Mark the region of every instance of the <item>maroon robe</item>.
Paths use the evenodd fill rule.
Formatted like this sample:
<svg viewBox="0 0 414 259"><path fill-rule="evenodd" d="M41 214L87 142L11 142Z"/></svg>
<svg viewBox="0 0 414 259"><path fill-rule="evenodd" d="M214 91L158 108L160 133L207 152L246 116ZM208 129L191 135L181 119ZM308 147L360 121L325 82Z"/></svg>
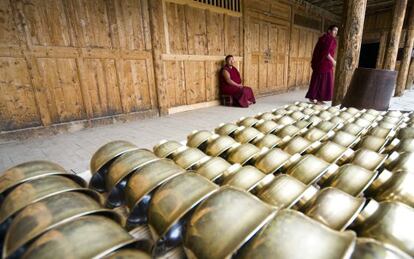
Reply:
<svg viewBox="0 0 414 259"><path fill-rule="evenodd" d="M313 71L309 88L309 89L305 97L313 100L315 99L319 101L331 101L333 94L333 64L327 57L329 53L333 57L334 57L337 44L336 40L333 36L327 33L320 37L314 49L312 58L311 65Z"/></svg>
<svg viewBox="0 0 414 259"><path fill-rule="evenodd" d="M241 85L241 78L239 73L237 69L233 66L232 67L225 65L222 69L220 73L220 93L226 95L231 95L236 103L241 107L248 107L252 103L256 103L255 98L252 90L249 86L238 87L227 83L223 75L223 70L226 70L230 75L230 79L236 83Z"/></svg>

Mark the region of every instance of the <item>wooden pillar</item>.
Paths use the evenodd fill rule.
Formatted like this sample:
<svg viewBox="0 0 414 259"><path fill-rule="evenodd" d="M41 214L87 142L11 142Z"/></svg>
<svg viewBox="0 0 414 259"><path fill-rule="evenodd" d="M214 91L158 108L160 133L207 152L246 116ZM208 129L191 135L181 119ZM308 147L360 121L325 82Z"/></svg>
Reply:
<svg viewBox="0 0 414 259"><path fill-rule="evenodd" d="M406 84L405 89L407 90L412 89L414 82L414 59L412 59L411 62L409 71L408 76L406 82Z"/></svg>
<svg viewBox="0 0 414 259"><path fill-rule="evenodd" d="M399 44L400 40L401 32L404 20L407 3L407 0L396 0L394 8L392 24L390 34L389 34L387 46L385 54L384 64L383 68L389 70L395 70L395 66L397 57Z"/></svg>
<svg viewBox="0 0 414 259"><path fill-rule="evenodd" d="M382 33L381 31L380 43L378 55L376 64L376 68L378 69L382 69L384 61L385 51L387 43L387 39L388 33L387 31L383 31Z"/></svg>
<svg viewBox="0 0 414 259"><path fill-rule="evenodd" d="M164 32L163 11L164 13L163 7L162 0L149 0L149 7L151 36L153 51L153 60L155 76L155 83L157 91L158 107L161 115L168 113L168 101L166 89L165 79L163 67L162 55L166 49L164 36Z"/></svg>
<svg viewBox="0 0 414 259"><path fill-rule="evenodd" d="M414 44L414 4L413 4L410 11L409 12L409 20L407 32L405 46L404 44L403 56L400 67L397 80L397 84L395 92L395 96L401 96L404 92L406 85L407 77L409 69L411 59L412 51Z"/></svg>
<svg viewBox="0 0 414 259"><path fill-rule="evenodd" d="M340 29L340 37L338 53L338 58L335 75L335 83L333 101L332 100L333 105L337 105L341 103L346 93L352 76L355 69L358 65L362 38L367 0L346 0L344 3L344 9L342 25Z"/></svg>

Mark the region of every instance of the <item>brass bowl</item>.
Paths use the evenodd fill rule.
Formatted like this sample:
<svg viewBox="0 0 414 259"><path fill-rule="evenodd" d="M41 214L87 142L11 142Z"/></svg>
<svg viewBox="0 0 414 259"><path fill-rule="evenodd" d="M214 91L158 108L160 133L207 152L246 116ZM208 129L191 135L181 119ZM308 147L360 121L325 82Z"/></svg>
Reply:
<svg viewBox="0 0 414 259"><path fill-rule="evenodd" d="M366 149L358 149L354 154L353 159L352 157L351 163L362 167L366 169L371 171L375 171L382 167L385 162L388 156L384 154L380 154L370 150Z"/></svg>
<svg viewBox="0 0 414 259"><path fill-rule="evenodd" d="M340 111L339 115L336 116L339 118L341 118L348 122L352 122L356 119L354 118L359 116L358 115L354 115L345 111L341 112Z"/></svg>
<svg viewBox="0 0 414 259"><path fill-rule="evenodd" d="M136 170L143 166L156 160L159 160L160 158L150 151L146 149L136 149L120 156L111 164L105 177L106 190L108 191L107 201L106 205L111 208L118 207L124 204L124 199L123 195L125 186L129 176Z"/></svg>
<svg viewBox="0 0 414 259"><path fill-rule="evenodd" d="M140 250L136 249L132 249L128 248L130 249L121 249L114 252L109 255L104 257L106 259L151 259L151 256L148 254Z"/></svg>
<svg viewBox="0 0 414 259"><path fill-rule="evenodd" d="M356 108L352 107L348 107L345 111L350 114L352 115L356 115L360 114L364 112L364 110L360 110Z"/></svg>
<svg viewBox="0 0 414 259"><path fill-rule="evenodd" d="M410 139L404 139L402 140L396 145L395 150L396 151L400 153L405 152L414 152L414 138Z"/></svg>
<svg viewBox="0 0 414 259"><path fill-rule="evenodd" d="M283 167L287 167L294 162L300 158L299 154L292 156L279 148L275 148L270 150L263 149L256 159L254 165L260 170L266 174L272 174L276 172Z"/></svg>
<svg viewBox="0 0 414 259"><path fill-rule="evenodd" d="M308 127L312 125L312 122L305 120L300 120L292 124L294 126L302 130L307 130Z"/></svg>
<svg viewBox="0 0 414 259"><path fill-rule="evenodd" d="M223 123L219 125L219 127L214 130L216 134L224 136L229 136L233 134L233 132L237 130L238 126L235 124L231 123L227 123L225 124Z"/></svg>
<svg viewBox="0 0 414 259"><path fill-rule="evenodd" d="M207 179L195 173L186 173L178 176L170 180L160 187L154 194L151 200L148 212L148 224L156 244L154 255L162 254L171 249L180 245L182 242L186 222L191 210L197 206L201 202L218 190L219 187Z"/></svg>
<svg viewBox="0 0 414 259"><path fill-rule="evenodd" d="M363 208L365 202L365 198L355 197L336 188L329 187L321 190L310 204L304 209L304 213L308 216L333 229L342 231L353 222Z"/></svg>
<svg viewBox="0 0 414 259"><path fill-rule="evenodd" d="M213 134L212 132L205 130L194 130L187 138L187 146L194 148L199 148L200 150L204 150L207 142L208 140Z"/></svg>
<svg viewBox="0 0 414 259"><path fill-rule="evenodd" d="M197 173L205 177L211 181L218 183L220 183L223 179L222 180L223 173L232 165L221 157L205 157L199 166L197 166L196 173Z"/></svg>
<svg viewBox="0 0 414 259"><path fill-rule="evenodd" d="M396 117L398 118L399 117L403 116L403 113L399 111L395 110L391 111L387 111L385 114L385 116Z"/></svg>
<svg viewBox="0 0 414 259"><path fill-rule="evenodd" d="M263 133L252 127L248 127L240 126L234 133L234 138L237 142L244 143L249 143L255 140L256 138L264 136L263 135Z"/></svg>
<svg viewBox="0 0 414 259"><path fill-rule="evenodd" d="M9 219L22 209L31 204L60 193L71 191L81 191L93 195L97 195L93 190L82 187L79 183L83 183L83 181L80 177L77 182L62 176L53 175L51 176L45 177L21 184L12 191L8 195L0 208L0 224L8 224Z"/></svg>
<svg viewBox="0 0 414 259"><path fill-rule="evenodd" d="M264 121L259 121L255 126L256 129L265 134L270 134L281 128L281 126L276 123L276 122L268 120L262 120Z"/></svg>
<svg viewBox="0 0 414 259"><path fill-rule="evenodd" d="M292 155L297 154L302 154L306 152L312 152L322 144L318 141L312 142L302 137L298 136L297 136L293 138L283 147L283 151L284 151Z"/></svg>
<svg viewBox="0 0 414 259"><path fill-rule="evenodd" d="M319 123L315 126L315 127L326 132L327 132L338 129L343 127L343 124L339 123L340 124L327 121L323 121Z"/></svg>
<svg viewBox="0 0 414 259"><path fill-rule="evenodd" d="M308 118L308 116L300 111L297 111L293 112L291 115L290 113L290 117L297 121Z"/></svg>
<svg viewBox="0 0 414 259"><path fill-rule="evenodd" d="M215 193L198 206L188 222L187 229L184 241L184 247L188 258L229 258L247 241L263 226L273 218L275 211L268 205L261 201L256 197L246 192L229 187L222 187L219 191Z"/></svg>
<svg viewBox="0 0 414 259"><path fill-rule="evenodd" d="M290 125L296 122L296 120L288 115L286 115L282 117L277 120L276 123L283 126Z"/></svg>
<svg viewBox="0 0 414 259"><path fill-rule="evenodd" d="M248 165L248 166L239 167L237 171L232 173L227 177L226 176L223 182L223 185L227 185L246 191L254 193L259 189L265 186L274 179L274 175L267 175L262 172L256 168Z"/></svg>
<svg viewBox="0 0 414 259"><path fill-rule="evenodd" d="M279 174L281 175L276 176L274 180L264 188L260 189L256 195L259 198L263 201L279 209L288 208L293 208L297 209L301 208L315 196L318 190L315 186L311 185L307 185L301 182L293 177L283 174Z"/></svg>
<svg viewBox="0 0 414 259"><path fill-rule="evenodd" d="M319 112L311 108L306 108L302 111L305 115L310 116L315 115L319 113Z"/></svg>
<svg viewBox="0 0 414 259"><path fill-rule="evenodd" d="M209 138L206 149L206 154L210 156L226 156L228 151L233 145L237 143L234 139L228 136L213 135L213 136Z"/></svg>
<svg viewBox="0 0 414 259"><path fill-rule="evenodd" d="M242 117L237 121L237 125L247 127L254 127L254 126L259 120L253 117Z"/></svg>
<svg viewBox="0 0 414 259"><path fill-rule="evenodd" d="M319 111L323 111L327 109L328 107L323 105L315 104L314 104L310 107L312 108Z"/></svg>
<svg viewBox="0 0 414 259"><path fill-rule="evenodd" d="M387 259L385 258L396 259L408 259L413 258L396 247L383 243L371 238L357 238L357 240L354 251L352 255L351 259L361 259L379 258Z"/></svg>
<svg viewBox="0 0 414 259"><path fill-rule="evenodd" d="M361 139L359 136L356 136L351 134L344 131L337 131L333 137L332 136L331 141L338 144L348 148L351 148L357 144Z"/></svg>
<svg viewBox="0 0 414 259"><path fill-rule="evenodd" d="M194 148L187 147L183 147L181 151L180 148L175 151L178 153L173 154L173 159L178 165L187 170L189 170L193 168L201 159L207 156L206 154L198 149Z"/></svg>
<svg viewBox="0 0 414 259"><path fill-rule="evenodd" d="M395 130L391 129L389 129L378 127L373 127L369 134L373 136L382 138L386 139L394 137L396 133Z"/></svg>
<svg viewBox="0 0 414 259"><path fill-rule="evenodd" d="M329 141L328 141L319 148L319 149L314 155L324 160L329 163L336 163L340 165L341 164L345 162L351 158L354 152L352 149L349 149L333 142Z"/></svg>
<svg viewBox="0 0 414 259"><path fill-rule="evenodd" d="M341 129L343 131L356 136L364 135L366 134L368 130L366 129L365 128L353 123L347 123L349 124L345 124Z"/></svg>
<svg viewBox="0 0 414 259"><path fill-rule="evenodd" d="M3 258L11 256L16 257L20 257L30 242L38 237L45 232L63 224L67 222L75 220L82 216L93 214L102 214L107 215L122 224L122 220L120 216L112 210L102 208L99 202L84 194L76 192L67 192L49 197L41 201L29 205L18 214L12 222L6 235L3 248Z"/></svg>
<svg viewBox="0 0 414 259"><path fill-rule="evenodd" d="M227 161L233 164L237 163L243 165L247 163L257 155L260 153L260 149L252 144L248 143L241 144L237 143L238 144L233 145L229 151L229 154L227 158Z"/></svg>
<svg viewBox="0 0 414 259"><path fill-rule="evenodd" d="M366 129L369 129L376 126L377 124L377 123L361 118L357 118L359 119L356 119L353 123L357 125Z"/></svg>
<svg viewBox="0 0 414 259"><path fill-rule="evenodd" d="M175 151L179 148L183 146L184 145L176 141L170 140L161 140L158 144L153 147L154 154L159 157L162 158L170 158Z"/></svg>
<svg viewBox="0 0 414 259"><path fill-rule="evenodd" d="M136 242L130 234L114 221L102 216L91 215L82 217L77 220L66 223L47 232L40 237L33 243L32 243L22 258L100 258L118 249Z"/></svg>
<svg viewBox="0 0 414 259"><path fill-rule="evenodd" d="M331 118L335 116L338 114L333 114L325 110L326 111L321 111L318 115L318 117L322 118L323 120L327 121L331 119L333 119Z"/></svg>
<svg viewBox="0 0 414 259"><path fill-rule="evenodd" d="M238 258L246 259L251 258L281 258L298 259L302 258L315 259L349 258L352 253L356 239L355 233L351 231L340 232L331 229L308 217L297 211L286 209L277 213L273 220L258 233L239 251Z"/></svg>
<svg viewBox="0 0 414 259"><path fill-rule="evenodd" d="M336 188L356 197L361 195L371 184L377 176L377 173L374 171L370 171L362 167L352 164L347 164L340 167L337 172L333 175L331 177L325 185Z"/></svg>
<svg viewBox="0 0 414 259"><path fill-rule="evenodd" d="M410 127L405 127L407 128L403 128L398 131L398 133L397 137L402 140L403 139L414 139L414 128Z"/></svg>
<svg viewBox="0 0 414 259"><path fill-rule="evenodd" d="M267 134L255 139L252 143L257 147L261 149L262 148L267 148L271 149L278 146L284 142L284 140L279 137L275 135L271 134ZM286 140L291 138L289 138L285 139Z"/></svg>
<svg viewBox="0 0 414 259"><path fill-rule="evenodd" d="M414 256L414 241L413 237L414 229L414 209L402 203L386 201L378 203L374 200L370 200L358 217L356 222L353 227L357 232L359 237L364 237L373 238L381 242L395 246L411 256Z"/></svg>
<svg viewBox="0 0 414 259"><path fill-rule="evenodd" d="M370 136L365 136L358 145L359 148L362 148L370 150L376 152L381 153L384 151L385 147L388 143L388 139L386 139L374 136L368 135Z"/></svg>
<svg viewBox="0 0 414 259"><path fill-rule="evenodd" d="M175 177L186 172L186 171L177 165L172 161L168 159L161 159L163 160L158 160L144 166L135 172L130 178L125 188L125 197L127 205L130 210L130 214L128 218L128 224L132 225L143 224L147 222L147 213L150 201L154 190L162 184Z"/></svg>
<svg viewBox="0 0 414 259"><path fill-rule="evenodd" d="M362 119L372 122L379 120L383 119L382 118L382 116L378 115L374 115L367 112L363 113L360 117L360 119Z"/></svg>
<svg viewBox="0 0 414 259"><path fill-rule="evenodd" d="M10 191L15 187L20 184L35 179L51 175L67 175L70 177L74 174L66 172L64 168L63 168L57 164L47 161L29 161L15 166L8 169L0 174L0 195L4 197Z"/></svg>
<svg viewBox="0 0 414 259"><path fill-rule="evenodd" d="M306 132L307 129L301 129L293 125L289 125L285 126L276 132L276 135L281 138L289 137L292 138L297 135Z"/></svg>
<svg viewBox="0 0 414 259"><path fill-rule="evenodd" d="M323 119L316 115L313 115L309 117L307 121L312 122L310 123L314 126L322 122L323 120Z"/></svg>
<svg viewBox="0 0 414 259"><path fill-rule="evenodd" d="M380 121L378 124L378 128L379 127L391 130L395 130L399 128L399 124L389 123L384 121Z"/></svg>
<svg viewBox="0 0 414 259"><path fill-rule="evenodd" d="M342 123L346 123L347 121L344 119L340 117L335 116L333 117L329 120L329 121L336 124Z"/></svg>
<svg viewBox="0 0 414 259"><path fill-rule="evenodd" d="M365 112L368 114L375 116L379 116L384 114L387 112L384 112L372 109L369 109Z"/></svg>
<svg viewBox="0 0 414 259"><path fill-rule="evenodd" d="M325 161L312 155L308 154L300 158L300 160L289 168L287 170L286 174L291 176L305 184L308 185L315 183L322 177L325 175L330 176L337 169L337 165L332 165Z"/></svg>
<svg viewBox="0 0 414 259"><path fill-rule="evenodd" d="M292 113L294 111L288 111L284 108L279 108L277 109L273 109L272 112L274 115L279 116L284 116L284 115Z"/></svg>
<svg viewBox="0 0 414 259"><path fill-rule="evenodd" d="M386 164L387 169L393 172L406 171L411 171L414 166L414 152L405 152L401 153L393 152L389 157L390 162L387 162L387 166Z"/></svg>
<svg viewBox="0 0 414 259"><path fill-rule="evenodd" d="M324 141L333 136L335 133L334 131L330 131L326 132L322 130L315 127L314 127L305 132L303 136L306 139L312 142L319 141Z"/></svg>
<svg viewBox="0 0 414 259"><path fill-rule="evenodd" d="M261 113L257 114L256 118L260 120L258 121L262 120L269 121L274 120L278 118L277 116L270 112L264 112L266 113Z"/></svg>
<svg viewBox="0 0 414 259"><path fill-rule="evenodd" d="M384 182L379 178L375 185L376 189L375 192L374 197L376 201L395 201L404 203L414 208L414 188L413 190L414 182L414 172L397 172L399 173L391 174L388 180Z"/></svg>
<svg viewBox="0 0 414 259"><path fill-rule="evenodd" d="M388 116L384 116L382 120L381 121L381 122L385 122L386 123L398 125L398 124L402 123L404 118L402 117L396 117Z"/></svg>
<svg viewBox="0 0 414 259"><path fill-rule="evenodd" d="M302 107L295 105L288 105L286 108L286 110L295 112L296 111L300 111L304 109L304 107Z"/></svg>

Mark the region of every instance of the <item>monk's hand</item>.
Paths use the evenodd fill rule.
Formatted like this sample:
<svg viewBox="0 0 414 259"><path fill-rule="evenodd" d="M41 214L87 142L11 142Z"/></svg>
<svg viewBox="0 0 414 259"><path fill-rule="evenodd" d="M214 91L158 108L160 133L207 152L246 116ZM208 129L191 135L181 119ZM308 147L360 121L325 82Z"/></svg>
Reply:
<svg viewBox="0 0 414 259"><path fill-rule="evenodd" d="M336 66L336 61L334 59L332 63L333 63L333 66Z"/></svg>

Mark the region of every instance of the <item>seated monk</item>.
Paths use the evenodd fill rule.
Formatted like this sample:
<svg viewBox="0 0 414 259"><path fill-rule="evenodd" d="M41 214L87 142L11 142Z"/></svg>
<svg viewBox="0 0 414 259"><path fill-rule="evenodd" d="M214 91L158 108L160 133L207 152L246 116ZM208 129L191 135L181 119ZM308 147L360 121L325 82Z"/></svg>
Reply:
<svg viewBox="0 0 414 259"><path fill-rule="evenodd" d="M232 96L233 100L234 100L235 104L245 108L252 104L256 102L252 89L249 87L241 85L241 78L239 72L233 65L235 61L232 55L228 55L225 59L226 65L222 69L220 75L220 94L224 95L228 95Z"/></svg>

